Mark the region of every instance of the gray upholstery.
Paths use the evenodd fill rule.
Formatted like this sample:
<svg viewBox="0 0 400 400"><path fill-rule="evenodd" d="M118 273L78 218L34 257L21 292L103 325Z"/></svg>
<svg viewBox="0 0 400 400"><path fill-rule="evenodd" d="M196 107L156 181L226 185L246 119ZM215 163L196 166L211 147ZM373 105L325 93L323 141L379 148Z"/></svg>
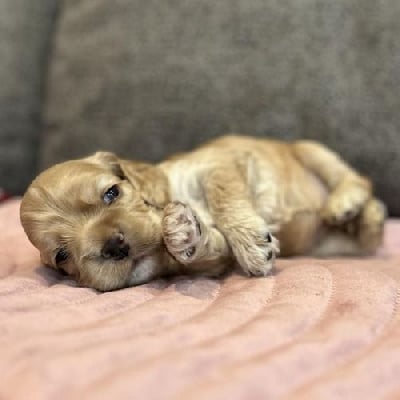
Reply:
<svg viewBox="0 0 400 400"><path fill-rule="evenodd" d="M81 156L100 148L112 150L124 156L149 160L159 160L174 151L188 149L210 137L232 131L258 135L269 135L287 138L305 137L318 139L328 144L365 173L373 177L380 194L389 204L393 213L400 214L400 187L397 183L397 173L400 169L400 97L398 93L400 82L400 23L400 3L396 0L377 2L373 0L294 0L290 1L240 0L206 0L199 2L180 0L157 1L121 0L67 1L60 23L51 74L46 116L47 125L43 142L42 168L63 159Z"/></svg>
<svg viewBox="0 0 400 400"><path fill-rule="evenodd" d="M38 137L39 133L43 82L45 78L48 50L57 4L56 0L1 0L0 5L0 185L11 192L16 193L23 191L35 172L38 155Z"/></svg>
<svg viewBox="0 0 400 400"><path fill-rule="evenodd" d="M4 26L0 40L2 56L0 63L0 124L1 164L0 187L5 181L10 188L20 188L37 172L33 167L37 152L38 115L43 111L44 123L40 145L39 169L68 158L79 157L99 149L108 149L127 157L156 161L175 151L189 149L208 138L228 132L267 135L290 139L307 137L319 140L329 145L360 170L373 178L379 193L389 205L392 215L400 215L400 187L397 176L400 169L400 40L400 3L396 0L336 0L331 2L324 0L204 0L200 2L184 0L147 1L131 0L71 0L63 2L56 34L48 38L56 1L4 0L0 6L0 28ZM44 111L40 109L41 89L44 63L50 39L54 42Z"/></svg>

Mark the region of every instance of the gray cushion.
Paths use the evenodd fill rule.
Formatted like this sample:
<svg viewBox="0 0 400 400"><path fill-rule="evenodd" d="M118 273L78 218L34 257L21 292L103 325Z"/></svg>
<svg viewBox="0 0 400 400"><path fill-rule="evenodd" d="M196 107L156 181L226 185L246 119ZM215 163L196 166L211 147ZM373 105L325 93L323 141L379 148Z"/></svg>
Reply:
<svg viewBox="0 0 400 400"><path fill-rule="evenodd" d="M57 2L53 0L1 0L0 5L0 185L13 193L21 193L29 182L35 173L38 150L38 136L40 124L42 89L46 71L47 52L49 46L50 32L53 25Z"/></svg>
<svg viewBox="0 0 400 400"><path fill-rule="evenodd" d="M390 206L392 213L400 215L400 190L397 174L400 170L400 97L398 93L400 82L400 25L398 21L400 2L393 0L378 2L374 0L293 0L289 1L241 0L206 0L199 2L180 0L155 1L123 0L66 1L57 37L46 112L46 125L41 162L42 168L61 160L81 156L97 149L108 149L127 157L156 161L175 151L188 149L210 137L232 131L258 135L268 135L286 138L309 137L327 143L363 172L373 177L380 194Z"/></svg>

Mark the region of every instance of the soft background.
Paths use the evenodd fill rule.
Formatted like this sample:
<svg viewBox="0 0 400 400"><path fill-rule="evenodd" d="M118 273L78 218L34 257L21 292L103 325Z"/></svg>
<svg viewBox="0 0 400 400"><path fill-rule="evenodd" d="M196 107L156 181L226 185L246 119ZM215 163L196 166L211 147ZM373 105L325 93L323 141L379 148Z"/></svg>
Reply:
<svg viewBox="0 0 400 400"><path fill-rule="evenodd" d="M293 0L289 1L275 0L206 0L199 2L184 0L149 1L129 0L78 0L58 1L3 0L0 5L0 149L0 186L20 194L34 175L40 170L58 161L85 155L98 149L108 149L126 157L157 161L175 151L189 149L209 138L231 131L262 136L266 135L289 139L306 137L320 140L336 150L353 165L373 178L379 194L388 204L392 215L400 215L398 175L400 168L400 23L400 3L396 0Z"/></svg>

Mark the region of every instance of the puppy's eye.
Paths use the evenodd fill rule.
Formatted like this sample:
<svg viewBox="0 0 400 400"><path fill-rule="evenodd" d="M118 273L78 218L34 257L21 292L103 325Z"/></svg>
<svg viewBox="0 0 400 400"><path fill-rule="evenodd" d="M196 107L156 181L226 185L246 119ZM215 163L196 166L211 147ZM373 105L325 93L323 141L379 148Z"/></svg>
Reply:
<svg viewBox="0 0 400 400"><path fill-rule="evenodd" d="M118 187L117 185L113 185L104 193L102 198L104 203L108 205L109 204L110 204L118 197L119 197L120 192Z"/></svg>
<svg viewBox="0 0 400 400"><path fill-rule="evenodd" d="M68 253L65 249L61 249L57 252L55 260L56 264L56 265L60 264L64 262L68 259Z"/></svg>

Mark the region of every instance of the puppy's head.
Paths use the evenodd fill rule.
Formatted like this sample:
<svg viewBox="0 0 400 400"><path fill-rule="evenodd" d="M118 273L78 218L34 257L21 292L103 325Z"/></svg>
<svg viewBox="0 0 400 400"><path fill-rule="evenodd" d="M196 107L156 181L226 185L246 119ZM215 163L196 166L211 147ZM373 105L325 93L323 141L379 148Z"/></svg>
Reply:
<svg viewBox="0 0 400 400"><path fill-rule="evenodd" d="M163 176L157 168L150 165L121 160L111 153L100 152L88 158L61 163L54 166L40 174L32 183L22 199L20 217L26 234L35 247L39 249L43 263L56 269L60 269L73 276L80 284L104 291L129 286L136 266L152 254L161 251L162 242L161 231L161 209L166 197Z"/></svg>

